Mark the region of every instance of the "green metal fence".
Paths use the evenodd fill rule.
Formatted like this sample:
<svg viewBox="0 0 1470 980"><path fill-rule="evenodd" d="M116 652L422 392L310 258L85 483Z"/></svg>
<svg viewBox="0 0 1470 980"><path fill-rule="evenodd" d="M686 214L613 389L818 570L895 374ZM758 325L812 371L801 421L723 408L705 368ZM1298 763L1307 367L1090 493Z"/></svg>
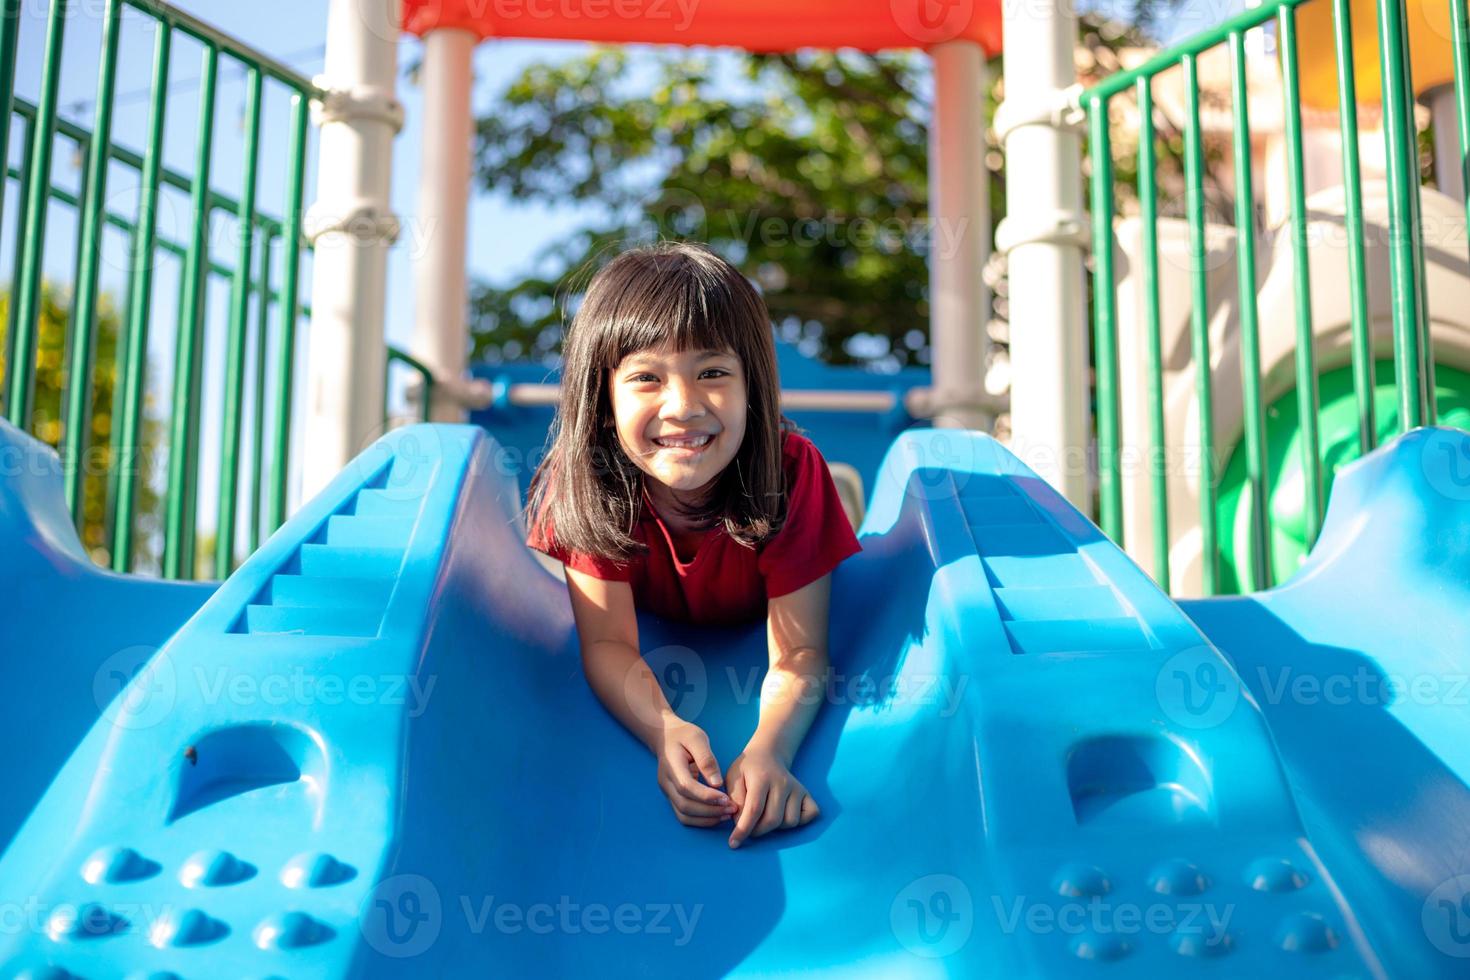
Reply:
<svg viewBox="0 0 1470 980"><path fill-rule="evenodd" d="M1241 584L1249 590L1273 585L1265 420L1263 407L1250 120L1248 115L1246 34L1273 24L1281 70L1295 300L1295 395L1299 412L1303 515L1308 546L1316 538L1325 510L1322 449L1318 432L1318 374L1315 358L1304 177L1297 8L1311 1L1333 7L1351 315L1351 368L1357 407L1359 452L1368 452L1375 444L1374 363L1371 349L1350 0L1272 0L1157 55L1133 70L1116 74L1084 92L1080 102L1087 113L1094 251L1093 325L1100 525L1115 541L1125 540L1119 377L1119 313L1114 260L1117 194L1110 104L1120 98L1136 98L1139 129L1137 159L1147 423L1153 447L1165 446L1161 332L1155 87L1162 72L1181 69L1186 96L1182 165L1188 221L1191 286L1190 350L1199 418L1201 572L1204 593L1220 592L1221 531L1217 506L1216 450L1210 421L1214 418L1207 284L1200 57L1215 48L1228 50L1231 63L1236 260L1244 416L1242 443L1250 501L1249 553ZM1404 0L1379 0L1378 27L1388 185L1394 367L1400 430L1435 423L1434 364L1427 325L1417 146ZM1467 41L1465 0L1451 0L1460 149L1470 154L1470 45ZM1149 475L1156 578L1170 588L1166 467L1157 464Z"/></svg>
<svg viewBox="0 0 1470 980"><path fill-rule="evenodd" d="M37 103L14 98L21 2L5 0L0 28L0 105L8 125L0 127L0 158L5 160L12 131L21 133L21 164L6 171L20 186L20 201L6 348L5 415L14 425L29 429L33 420L37 337L49 208L58 204L76 209L75 278L67 334L68 351L61 450L68 506L80 524L89 424L99 299L99 267L104 226L119 229L129 236L127 287L119 341L119 398L110 438L111 566L121 572L133 567L143 404L156 263L160 253L176 255L183 263L168 421L168 468L161 572L167 577L193 577L199 465L202 359L207 284L215 276L232 284L225 361L215 574L224 577L234 566L237 492L242 479L246 344L255 344L253 451L247 480L251 482L250 549L284 520L295 331L301 316L302 214L309 103L318 90L302 75L168 5L148 0L105 0L94 122L90 130L59 119L57 102L68 0L51 0ZM124 5L150 17L155 26L147 129L139 151L115 143L112 130ZM202 45L193 174L181 174L163 165L170 67L180 34ZM220 62L234 62L244 71L246 92L242 184L235 198L217 191L210 180ZM263 94L267 82L284 87L290 99L289 146L283 164L287 187L283 220L260 212L256 200ZM189 194L191 225L186 241L171 241L159 234L160 191L167 186ZM81 163L81 195L68 194L49 181L57 139L73 143ZM113 164L136 171L139 191L132 214L109 207L108 172ZM209 255L209 221L217 210L233 216L241 232L233 256ZM264 361L272 307L280 319L273 366ZM281 285L271 288L271 256L280 246ZM273 431L264 432L267 398L273 403ZM252 294L256 297L256 321L249 319Z"/></svg>

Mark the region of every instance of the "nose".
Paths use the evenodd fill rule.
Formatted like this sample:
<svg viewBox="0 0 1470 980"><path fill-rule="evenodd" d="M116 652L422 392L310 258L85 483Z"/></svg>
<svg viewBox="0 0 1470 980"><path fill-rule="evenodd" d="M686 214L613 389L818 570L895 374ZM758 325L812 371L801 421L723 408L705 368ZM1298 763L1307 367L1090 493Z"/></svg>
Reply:
<svg viewBox="0 0 1470 980"><path fill-rule="evenodd" d="M705 410L695 387L681 378L675 377L670 379L666 388L659 414L660 419L681 421L704 416Z"/></svg>

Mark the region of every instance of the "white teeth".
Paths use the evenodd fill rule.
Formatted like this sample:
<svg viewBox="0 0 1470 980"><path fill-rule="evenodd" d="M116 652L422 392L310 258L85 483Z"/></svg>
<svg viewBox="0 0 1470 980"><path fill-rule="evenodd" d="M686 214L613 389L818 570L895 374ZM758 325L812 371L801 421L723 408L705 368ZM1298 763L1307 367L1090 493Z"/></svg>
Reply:
<svg viewBox="0 0 1470 980"><path fill-rule="evenodd" d="M707 435L687 440L676 440L654 439L655 443L661 446L672 448L700 448L709 442L711 437Z"/></svg>

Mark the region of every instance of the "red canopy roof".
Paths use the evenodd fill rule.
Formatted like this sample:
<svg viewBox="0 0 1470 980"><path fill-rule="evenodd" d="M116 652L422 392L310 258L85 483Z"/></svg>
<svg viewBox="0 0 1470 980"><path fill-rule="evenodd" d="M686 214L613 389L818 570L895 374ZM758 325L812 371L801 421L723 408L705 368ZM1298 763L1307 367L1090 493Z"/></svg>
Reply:
<svg viewBox="0 0 1470 980"><path fill-rule="evenodd" d="M848 47L871 51L889 48L923 47L958 38L976 41L991 56L1001 49L1001 0L403 0L404 29L419 36L436 28L464 28L482 37L552 39L615 43L644 43L731 46L759 52L787 51L802 47L831 48Z"/></svg>

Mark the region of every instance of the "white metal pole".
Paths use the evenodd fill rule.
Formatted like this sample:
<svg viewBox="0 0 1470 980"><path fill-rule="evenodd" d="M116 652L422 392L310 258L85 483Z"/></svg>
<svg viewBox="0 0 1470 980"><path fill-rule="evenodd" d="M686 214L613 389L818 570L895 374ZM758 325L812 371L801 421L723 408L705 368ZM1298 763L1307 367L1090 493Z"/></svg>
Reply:
<svg viewBox="0 0 1470 980"><path fill-rule="evenodd" d="M1076 81L1074 50L1077 36L1074 4L1064 0L1039 0L1027 4L1003 3L1006 52L1004 76L1005 103L997 110L995 127L1006 151L1007 217L997 230L997 247L1008 253L1012 450L1079 509L1090 510L1087 457L1089 418L1083 298L1083 250L1087 241L1087 224L1081 201L1079 119L1071 103Z"/></svg>
<svg viewBox="0 0 1470 980"><path fill-rule="evenodd" d="M979 44L969 40L953 40L930 48L934 71L934 106L930 134L930 173L932 229L930 235L931 325L933 390L927 407L936 425L988 431L993 420L984 388L986 331L991 301L982 274L989 256L991 238L985 134L985 56Z"/></svg>
<svg viewBox="0 0 1470 980"><path fill-rule="evenodd" d="M395 94L398 30L398 0L330 0L324 73L315 81L328 93L315 108L320 130L317 198L303 224L315 247L312 271L312 314L308 344L303 499L321 489L380 431L386 354L384 328L387 253L399 230L389 202L393 138L402 125L403 113Z"/></svg>
<svg viewBox="0 0 1470 980"><path fill-rule="evenodd" d="M466 276L467 227L471 162L473 53L478 37L461 29L437 29L425 35L421 78L423 97L422 139L414 256L415 314L412 353L434 372L436 382L431 416L434 421L463 422L466 417L462 391L469 352Z"/></svg>

